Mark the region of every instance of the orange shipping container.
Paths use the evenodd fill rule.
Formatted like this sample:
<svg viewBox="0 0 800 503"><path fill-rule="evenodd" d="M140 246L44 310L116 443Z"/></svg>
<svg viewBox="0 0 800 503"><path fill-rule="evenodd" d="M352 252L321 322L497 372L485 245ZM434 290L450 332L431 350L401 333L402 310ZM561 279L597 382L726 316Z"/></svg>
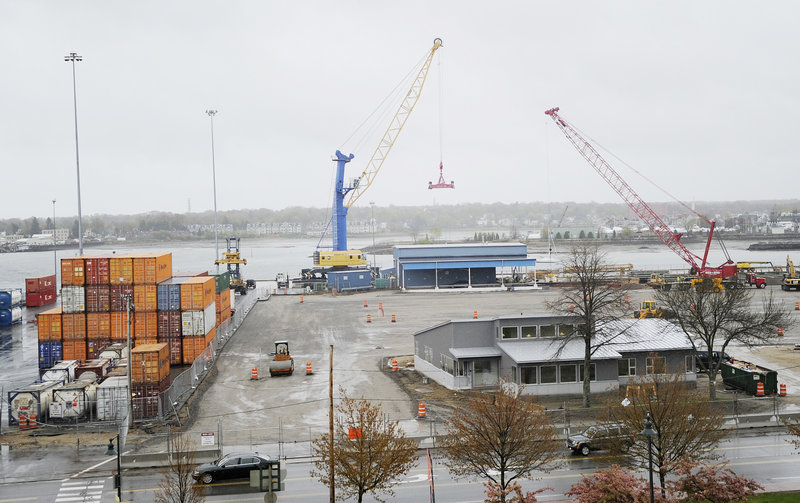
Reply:
<svg viewBox="0 0 800 503"><path fill-rule="evenodd" d="M230 308L230 300L231 291L229 288L225 288L221 293L217 294L215 298L216 306L216 310L218 313Z"/></svg>
<svg viewBox="0 0 800 503"><path fill-rule="evenodd" d="M207 347L215 337L217 332L217 328L215 327L205 335L205 341Z"/></svg>
<svg viewBox="0 0 800 503"><path fill-rule="evenodd" d="M198 310L202 310L209 306L215 299L215 278L212 276L204 277L193 277L180 285L181 301L181 311Z"/></svg>
<svg viewBox="0 0 800 503"><path fill-rule="evenodd" d="M231 312L229 307L221 312L217 312L216 314L217 326L218 326L223 322L231 318Z"/></svg>
<svg viewBox="0 0 800 503"><path fill-rule="evenodd" d="M72 341L64 341L62 344L62 358L65 360L78 360L83 361L87 359L87 344L85 340L80 341L74 340Z"/></svg>
<svg viewBox="0 0 800 503"><path fill-rule="evenodd" d="M172 253L155 255L133 255L133 282L137 285L154 285L159 282L169 279L172 275Z"/></svg>
<svg viewBox="0 0 800 503"><path fill-rule="evenodd" d="M62 316L62 340L66 341L81 340L86 340L87 335L86 332L86 317L85 313L64 313Z"/></svg>
<svg viewBox="0 0 800 503"><path fill-rule="evenodd" d="M168 377L170 372L169 353L168 345L164 343L157 343L155 344L147 344L137 345L131 352L131 374L133 383L140 384L148 383L157 384L161 382Z"/></svg>
<svg viewBox="0 0 800 503"><path fill-rule="evenodd" d="M131 256L122 256L118 257L113 257L109 259L109 274L110 284L115 285L129 285L133 284L133 262Z"/></svg>
<svg viewBox="0 0 800 503"><path fill-rule="evenodd" d="M205 336L192 336L190 337L183 337L182 341L183 345L183 363L187 365L192 364L203 352L207 346L205 339Z"/></svg>
<svg viewBox="0 0 800 503"><path fill-rule="evenodd" d="M158 321L156 312L137 312L134 313L134 338L138 341L141 339L156 339L158 335Z"/></svg>
<svg viewBox="0 0 800 503"><path fill-rule="evenodd" d="M147 345L157 344L159 342L157 338L148 337L145 337L141 338L137 338L133 343L134 347L138 346Z"/></svg>
<svg viewBox="0 0 800 503"><path fill-rule="evenodd" d="M109 313L110 315L110 328L111 334L110 334L112 341L126 341L128 333L128 313L125 311L113 311ZM131 335L133 338L133 325L131 328ZM131 320L134 319L132 313Z"/></svg>
<svg viewBox="0 0 800 503"><path fill-rule="evenodd" d="M86 330L88 340L110 339L111 335L110 313L106 312L102 312L98 313L87 313L86 318Z"/></svg>
<svg viewBox="0 0 800 503"><path fill-rule="evenodd" d="M142 312L155 312L157 309L157 285L153 284L149 285L134 285L134 308L137 313Z"/></svg>
<svg viewBox="0 0 800 503"><path fill-rule="evenodd" d="M57 342L62 340L62 311L60 307L40 313L37 317L38 338L39 342L44 342L53 341Z"/></svg>
<svg viewBox="0 0 800 503"><path fill-rule="evenodd" d="M61 259L61 286L83 286L85 283L85 278L84 259L79 257L80 258L65 258Z"/></svg>

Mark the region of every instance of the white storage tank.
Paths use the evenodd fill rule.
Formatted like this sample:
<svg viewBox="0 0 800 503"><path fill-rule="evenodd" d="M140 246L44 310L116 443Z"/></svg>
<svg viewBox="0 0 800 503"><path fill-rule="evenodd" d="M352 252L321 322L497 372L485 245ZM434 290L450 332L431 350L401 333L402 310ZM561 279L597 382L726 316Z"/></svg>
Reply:
<svg viewBox="0 0 800 503"><path fill-rule="evenodd" d="M115 343L106 347L98 356L99 359L103 359L108 358L112 360L112 364L116 365L116 360L127 358L128 354L127 343Z"/></svg>
<svg viewBox="0 0 800 503"><path fill-rule="evenodd" d="M9 392L8 391L9 414L9 425L14 425L19 424L19 413L20 407L24 406L28 407L29 414L35 413L37 417L37 421L43 421L45 416L49 410L49 406L52 398L51 390L62 385L63 381L47 381L43 382L36 382Z"/></svg>
<svg viewBox="0 0 800 503"><path fill-rule="evenodd" d="M49 418L69 420L88 418L91 412L93 404L97 396L97 384L89 375L85 374L80 379L52 390L52 401L49 406Z"/></svg>
<svg viewBox="0 0 800 503"><path fill-rule="evenodd" d="M123 419L127 416L129 399L127 377L122 376L118 377L107 377L97 388L97 419L104 421L119 421Z"/></svg>
<svg viewBox="0 0 800 503"><path fill-rule="evenodd" d="M75 378L75 371L79 364L78 360L64 360L58 362L49 369L44 369L41 374L41 381L62 381L66 383L73 381Z"/></svg>

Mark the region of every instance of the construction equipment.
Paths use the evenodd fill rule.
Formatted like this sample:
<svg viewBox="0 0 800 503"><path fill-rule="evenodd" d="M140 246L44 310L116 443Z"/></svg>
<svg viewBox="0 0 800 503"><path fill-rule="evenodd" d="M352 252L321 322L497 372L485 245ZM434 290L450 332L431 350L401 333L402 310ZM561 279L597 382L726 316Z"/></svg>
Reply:
<svg viewBox="0 0 800 503"><path fill-rule="evenodd" d="M294 368L294 362L289 351L289 346L288 341L275 341L275 353L270 353L273 358L269 365L270 376L273 377L279 375L292 375Z"/></svg>
<svg viewBox="0 0 800 503"><path fill-rule="evenodd" d="M224 258L215 260L215 264L225 264L230 275L230 288L241 295L245 295L248 289L252 289L256 287L254 279L245 281L241 278L240 265L247 265L246 259L240 257L240 238L236 237L226 238L227 246L227 250L224 254Z"/></svg>
<svg viewBox="0 0 800 503"><path fill-rule="evenodd" d="M442 40L436 37L432 48L422 64L404 99L395 113L361 176L346 185L344 179L345 165L355 158L353 154L346 155L337 150L332 160L337 163L336 180L334 189L333 208L331 220L332 236L332 251L318 251L314 253L314 265L323 266L341 267L366 265L366 258L360 250L349 250L347 246L347 229L346 218L349 209L373 183L376 177L419 98L427 77L434 54L442 45Z"/></svg>
<svg viewBox="0 0 800 503"><path fill-rule="evenodd" d="M440 162L440 175L438 183L434 184L429 181L428 189L434 189L449 188L454 189L454 182L452 181L448 184L445 180L443 176L443 164L444 163Z"/></svg>
<svg viewBox="0 0 800 503"><path fill-rule="evenodd" d="M661 309L656 306L656 301L652 300L642 300L639 310L635 310L632 317L636 319L657 318L668 318L672 317L670 311Z"/></svg>
<svg viewBox="0 0 800 503"><path fill-rule="evenodd" d="M787 261L786 272L783 277L781 287L781 289L785 291L792 290L800 290L800 279L797 274L794 264L789 255L787 255Z"/></svg>
<svg viewBox="0 0 800 503"><path fill-rule="evenodd" d="M738 272L736 264L728 257L724 244L720 242L728 260L718 267L707 266L708 254L715 228L716 222L707 218L685 205L693 213L707 222L710 226L706 245L702 257L691 252L681 241L682 233L675 233L603 158L592 145L588 142L565 120L558 114L559 108L555 107L544 112L549 115L576 149L600 175L622 198L628 205L648 226L653 233L666 245L690 265L690 275L702 279L711 279L718 278L725 281L731 281L738 284Z"/></svg>
<svg viewBox="0 0 800 503"><path fill-rule="evenodd" d="M766 278L758 276L753 272L746 272L745 275L745 280L746 284L750 286L754 286L759 289L762 289L766 287Z"/></svg>

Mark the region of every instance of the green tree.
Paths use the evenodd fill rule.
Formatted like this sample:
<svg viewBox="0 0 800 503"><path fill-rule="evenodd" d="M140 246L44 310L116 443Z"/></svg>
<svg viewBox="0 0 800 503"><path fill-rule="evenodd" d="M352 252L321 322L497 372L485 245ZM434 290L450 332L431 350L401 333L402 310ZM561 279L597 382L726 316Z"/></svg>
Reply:
<svg viewBox="0 0 800 503"><path fill-rule="evenodd" d="M556 438L556 431L542 407L522 396L523 388L501 383L490 393L483 393L470 399L466 406L453 413L446 421L447 435L440 443L446 466L457 477L472 477L484 479L499 486L498 502L507 502L507 496L513 492L512 483L519 478L530 477L534 470L548 471L557 466L562 447Z"/></svg>
<svg viewBox="0 0 800 503"><path fill-rule="evenodd" d="M343 396L336 410L333 439L328 432L313 440L314 466L311 475L330 487L331 481L330 466L334 467L334 479L338 497L355 497L361 503L365 494L371 494L379 502L382 494L393 495L393 483L412 468L416 459L417 442L406 437L398 422L388 420L379 407L372 405L367 401L351 399L341 391Z"/></svg>

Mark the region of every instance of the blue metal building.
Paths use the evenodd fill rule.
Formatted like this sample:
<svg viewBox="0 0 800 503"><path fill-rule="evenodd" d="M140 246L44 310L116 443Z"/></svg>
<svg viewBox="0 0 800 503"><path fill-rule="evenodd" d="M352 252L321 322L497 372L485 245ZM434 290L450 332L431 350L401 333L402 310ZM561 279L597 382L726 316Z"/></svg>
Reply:
<svg viewBox="0 0 800 503"><path fill-rule="evenodd" d="M515 271L519 272L529 267L535 267L536 260L527 256L527 245L520 243L481 243L477 244L411 245L394 246L393 250L394 266L399 287L403 289L410 288L464 288L496 286L500 283L497 276L497 268L511 268Z"/></svg>

